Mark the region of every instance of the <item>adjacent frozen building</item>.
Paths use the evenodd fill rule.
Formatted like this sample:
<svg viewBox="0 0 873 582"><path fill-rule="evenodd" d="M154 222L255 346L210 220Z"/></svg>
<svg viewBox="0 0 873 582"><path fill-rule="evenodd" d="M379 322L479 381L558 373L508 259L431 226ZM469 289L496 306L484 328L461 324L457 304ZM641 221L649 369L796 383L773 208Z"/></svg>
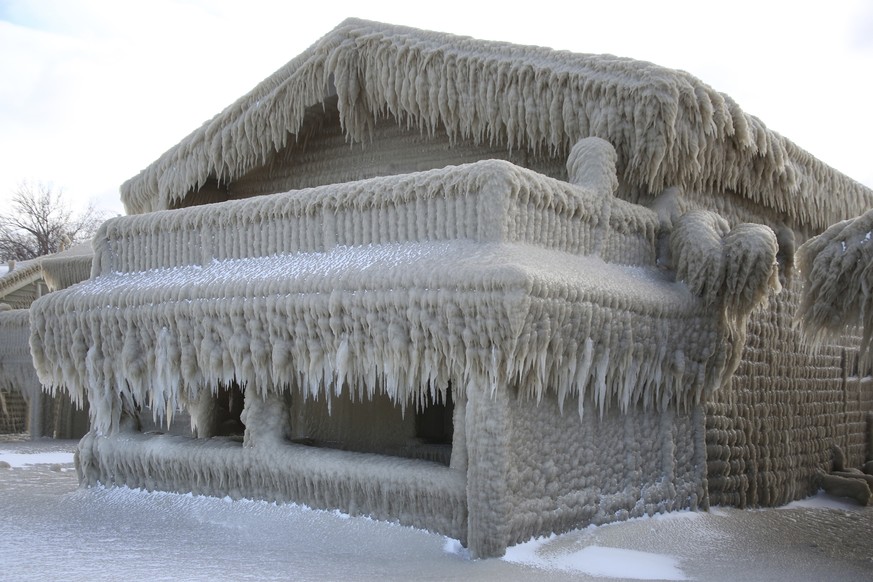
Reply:
<svg viewBox="0 0 873 582"><path fill-rule="evenodd" d="M36 373L30 353L30 306L34 300L47 293L68 287L90 277L92 253L90 243L85 243L58 253L11 265L12 269L0 275L0 434L29 433L31 437L78 438L88 431L88 415L81 401L77 407L67 396L56 397L43 391Z"/></svg>
<svg viewBox="0 0 873 582"><path fill-rule="evenodd" d="M873 408L871 381L858 356L859 337L844 331L813 351L793 324L801 285L792 274L795 245L873 204L873 192L823 164L693 76L637 61L489 42L349 19L123 185L122 198L130 215L106 222L95 239L94 269L90 281L40 299L32 311L32 349L40 380L90 402L91 432L81 441L77 464L83 481L300 502L417 525L461 539L476 556L500 555L506 546L539 534L684 507L776 505L811 493L836 444L855 466L866 456L866 413ZM195 437L138 430L144 411L170 422L180 409L190 414Z"/></svg>

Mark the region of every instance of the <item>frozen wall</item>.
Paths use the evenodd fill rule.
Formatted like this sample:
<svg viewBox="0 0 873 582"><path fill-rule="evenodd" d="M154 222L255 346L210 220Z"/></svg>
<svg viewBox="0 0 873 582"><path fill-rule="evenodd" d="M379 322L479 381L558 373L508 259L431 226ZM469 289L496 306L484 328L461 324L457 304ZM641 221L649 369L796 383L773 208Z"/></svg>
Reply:
<svg viewBox="0 0 873 582"><path fill-rule="evenodd" d="M452 141L441 126L430 134L422 134L416 129L403 126L390 119L376 119L374 128L375 138L364 144L350 145L341 125L335 96L312 108L306 138L300 141L292 141L279 151L269 153L267 162L220 186L212 181L196 193L192 193L176 204L181 206L261 195L334 183L349 182L376 177L416 172L488 159L501 159L558 179L566 180L566 167L563 159L521 150L511 151L504 147L491 147L466 141Z"/></svg>
<svg viewBox="0 0 873 582"><path fill-rule="evenodd" d="M245 444L224 438L196 439L170 435L153 436L123 431L113 437L88 434L79 445L77 465L81 481L86 484L123 485L151 490L155 489L208 495L255 498L282 502L295 501L315 508L340 509L353 515L365 515L432 530L465 541L467 536L465 473L435 463L389 456L344 451L269 440ZM257 424L251 417L248 423Z"/></svg>
<svg viewBox="0 0 873 582"><path fill-rule="evenodd" d="M729 390L718 391L707 405L707 444L710 496L713 502L742 506L777 505L812 494L819 486L819 474L831 470L835 444L846 454L846 467L859 467L871 453L867 444L868 424L867 416L873 409L873 383L869 359L862 356L872 328L869 324L868 270L873 222L870 212L858 218L835 224L824 233L807 241L798 251L797 265L801 276L788 283L780 297L772 299L769 308L756 310L749 323L748 343ZM863 324L864 339L858 337L858 324Z"/></svg>
<svg viewBox="0 0 873 582"><path fill-rule="evenodd" d="M34 368L29 347L30 333L29 309L0 311L0 412L6 432L30 433L31 437L78 438L88 430L88 417L86 412L75 407L68 398L43 392L39 379Z"/></svg>
<svg viewBox="0 0 873 582"><path fill-rule="evenodd" d="M22 433L27 431L29 424L27 403L42 389L32 364L28 347L30 331L28 311L24 309L17 310L0 310L0 418L4 433Z"/></svg>
<svg viewBox="0 0 873 582"><path fill-rule="evenodd" d="M698 405L682 411L671 407L658 412L635 407L623 412L615 408L601 415L580 416L561 409L553 393L546 396L535 406L531 406L512 388L487 402L490 420L502 423L487 433L501 445L479 452L490 459L479 459L479 465L491 469L475 477L482 483L483 499L500 517L487 540L496 546L514 544L536 536L668 511L708 507L706 493L703 413ZM505 415L494 415L490 408L505 406ZM471 466L475 458L471 452Z"/></svg>
<svg viewBox="0 0 873 582"><path fill-rule="evenodd" d="M66 288L89 277L93 253L90 243L84 243L61 252L24 262L11 272L0 277L0 414L9 432L28 432L34 437L77 438L88 430L87 414L73 406L68 398L54 398L54 394L44 394L32 362L30 348L30 313L28 309L34 300L45 292ZM11 305L17 309L8 310Z"/></svg>
<svg viewBox="0 0 873 582"><path fill-rule="evenodd" d="M782 293L752 315L748 327L748 339L742 360L729 386L714 393L706 406L707 463L710 500L714 504L745 506L775 506L813 494L819 488L818 474L831 468L834 444L840 446L846 454L846 466L860 467L868 454L866 414L873 409L873 380L870 368L859 357L859 339L850 329L820 346L811 346L795 323L802 285L796 280L785 286Z"/></svg>
<svg viewBox="0 0 873 582"><path fill-rule="evenodd" d="M50 292L67 288L86 279L90 276L91 268L94 252L90 241L73 246L64 251L43 257L40 261L43 276Z"/></svg>
<svg viewBox="0 0 873 582"><path fill-rule="evenodd" d="M702 217L690 217L682 228L711 237L705 254L679 240L673 259L693 278L712 278L692 287L707 294L702 305L693 301L686 287L641 266L655 263L656 213L615 200L614 154L607 144L596 140L581 146L590 164L570 159L572 186L496 161L177 211L108 220L95 240L94 278L87 284L42 298L34 318L34 361L45 385L66 385L77 400L91 395L94 428L111 432L124 408L144 404L170 413L204 387L253 381L265 391L284 386L328 397L346 384L368 396L379 390L403 406L439 378L458 379L459 392L474 370L493 382L515 376L535 398L548 386L561 396L594 390L600 403L617 396L624 408L639 400L652 407L665 400L697 400L721 383L726 363L742 344L741 329L732 324L749 306L706 311L730 295L752 305L759 297L731 292L730 284L765 291L771 274L775 240L750 245L763 254L745 254L726 230L713 231ZM760 280L727 276L727 267L746 264ZM736 254L736 262L700 271L694 265L720 263L722 253ZM673 337L672 343L641 350L638 342ZM725 331L730 342L716 340Z"/></svg>

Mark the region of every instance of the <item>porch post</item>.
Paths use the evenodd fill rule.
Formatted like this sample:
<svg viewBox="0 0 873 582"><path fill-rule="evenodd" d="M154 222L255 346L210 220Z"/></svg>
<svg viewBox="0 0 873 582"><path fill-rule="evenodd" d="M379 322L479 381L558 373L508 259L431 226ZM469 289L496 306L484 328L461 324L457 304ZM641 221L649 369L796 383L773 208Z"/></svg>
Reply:
<svg viewBox="0 0 873 582"><path fill-rule="evenodd" d="M502 556L509 542L511 507L507 482L509 467L509 448L510 444L508 395L505 386L500 386L492 393L486 378L472 378L468 384L465 424L468 462L467 476L468 532L468 548L472 556L480 558Z"/></svg>

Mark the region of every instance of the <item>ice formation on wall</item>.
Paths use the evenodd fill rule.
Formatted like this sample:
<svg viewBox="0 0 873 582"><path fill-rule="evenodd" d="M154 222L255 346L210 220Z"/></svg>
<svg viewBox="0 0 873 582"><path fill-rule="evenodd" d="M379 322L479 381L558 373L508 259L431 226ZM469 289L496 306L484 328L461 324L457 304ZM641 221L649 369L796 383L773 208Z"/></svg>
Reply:
<svg viewBox="0 0 873 582"><path fill-rule="evenodd" d="M370 140L374 118L388 116L409 127L431 133L441 126L452 139L552 152L562 158L581 137L598 136L616 145L620 180L655 193L675 185L694 192L735 192L749 200L790 216L794 221L820 229L873 203L873 193L827 166L740 109L733 100L686 73L609 55L585 55L479 40L358 20L349 19L158 159L142 173L122 186L122 198L129 213L138 213L167 208L211 179L226 183L267 161L268 155L296 139L304 139L306 110L336 94L342 123L352 141Z"/></svg>
<svg viewBox="0 0 873 582"><path fill-rule="evenodd" d="M50 292L65 289L90 277L94 253L91 242L89 241L71 247L64 251L43 257L40 261L43 277Z"/></svg>
<svg viewBox="0 0 873 582"><path fill-rule="evenodd" d="M777 239L772 230L762 225L743 223L731 230L726 221L716 214L706 211L692 211L680 216L671 236L671 255L677 278L685 282L693 293L702 299L706 305L720 306L724 325L732 350L727 368L731 374L739 362L746 340L746 324L751 311L765 300L769 293L781 290L775 258L778 250Z"/></svg>
<svg viewBox="0 0 873 582"><path fill-rule="evenodd" d="M833 225L820 235L809 240L798 249L798 266L803 275L805 284L801 303L797 315L806 333L819 342L842 332L846 327L860 323L864 327L863 345L868 351L873 337L873 268L873 211L869 211L858 217L843 221Z"/></svg>
<svg viewBox="0 0 873 582"><path fill-rule="evenodd" d="M7 310L0 309L0 390L7 392L21 392L26 400L31 400L34 391L40 390L40 384L32 363L29 348L30 330L29 311L25 309Z"/></svg>
<svg viewBox="0 0 873 582"><path fill-rule="evenodd" d="M794 277L775 298L771 298L767 308L755 310L748 322L746 347L730 386L713 393L706 403L707 482L711 503L741 507L776 506L814 494L820 487L818 474L830 466L832 446L839 445L845 452L850 466L860 466L868 454L866 414L873 409L873 382L859 352L860 338L853 327L821 344L812 345L795 321L803 290L802 277Z"/></svg>
<svg viewBox="0 0 873 582"><path fill-rule="evenodd" d="M9 306L15 309L20 309L28 307L35 297L35 292L28 292L19 297L17 297L12 294L40 279L42 274L41 266L38 261L28 261L17 265L15 269L0 277L0 302Z"/></svg>
<svg viewBox="0 0 873 582"><path fill-rule="evenodd" d="M669 402L695 402L721 383L738 344L721 341L724 322L712 316L714 299L697 302L681 283L672 283L653 270L657 218L654 212L613 198L615 154L608 143L594 138L584 141L568 162L576 187L496 161L176 211L165 211L107 221L96 237L93 279L83 286L43 298L33 319L32 353L43 384L67 387L78 401L88 394L94 428L104 433L117 429L123 410L146 404L169 415L204 389L235 381L263 392L291 389L313 398L328 398L348 389L364 399L379 390L404 407L451 380L462 397L471 376L485 378L492 391L511 382L538 401L546 390L556 390L561 402L568 396L593 394L601 412L616 401L623 411L636 404L663 408ZM731 292L743 313L767 288L775 263L775 236L760 225L740 243L724 232L725 259L718 275ZM692 250L676 250L680 265ZM692 294L706 294L692 282Z"/></svg>
<svg viewBox="0 0 873 582"><path fill-rule="evenodd" d="M89 277L93 253L90 242L75 246L65 251L27 261L0 278L0 391L22 395L30 409L28 415L31 435L37 437L56 434L60 437L74 436L66 429L72 429L75 419L63 418L53 418L54 428L44 426L44 421L52 420L51 416L64 415L71 411L68 402L56 406L42 405L41 386L32 362L29 346L30 334L29 306L33 299L48 287L48 291L64 289ZM7 300L19 309L7 310Z"/></svg>

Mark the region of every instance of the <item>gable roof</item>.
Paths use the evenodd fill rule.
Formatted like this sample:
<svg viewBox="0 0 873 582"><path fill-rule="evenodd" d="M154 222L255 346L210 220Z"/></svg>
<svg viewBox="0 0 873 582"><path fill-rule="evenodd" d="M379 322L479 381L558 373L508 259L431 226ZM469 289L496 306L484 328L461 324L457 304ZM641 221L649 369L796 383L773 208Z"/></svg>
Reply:
<svg viewBox="0 0 873 582"><path fill-rule="evenodd" d="M43 280L41 263L35 259L19 263L15 269L0 276L0 303L5 303L14 308L21 308L28 307L39 295L38 284Z"/></svg>
<svg viewBox="0 0 873 582"><path fill-rule="evenodd" d="M658 193L671 185L702 192L734 191L754 202L773 209L800 223L819 229L873 206L873 191L829 167L742 110L736 102L687 73L612 55L589 55L473 39L349 18L297 57L195 131L120 188L127 212L139 213L168 208L211 178L227 182L266 162L269 154L292 142L305 126L306 109L336 94L341 122L350 140L367 140L376 116L389 116L427 133L443 126L451 139L503 145L565 156L572 145L585 136L598 136L612 143L617 151L620 176L627 183Z"/></svg>
<svg viewBox="0 0 873 582"><path fill-rule="evenodd" d="M87 242L75 245L66 250L25 261L19 262L13 270L0 275L0 303L6 303L16 309L28 307L40 294L39 285L44 282L49 292L68 287L89 277L94 253L91 242Z"/></svg>

